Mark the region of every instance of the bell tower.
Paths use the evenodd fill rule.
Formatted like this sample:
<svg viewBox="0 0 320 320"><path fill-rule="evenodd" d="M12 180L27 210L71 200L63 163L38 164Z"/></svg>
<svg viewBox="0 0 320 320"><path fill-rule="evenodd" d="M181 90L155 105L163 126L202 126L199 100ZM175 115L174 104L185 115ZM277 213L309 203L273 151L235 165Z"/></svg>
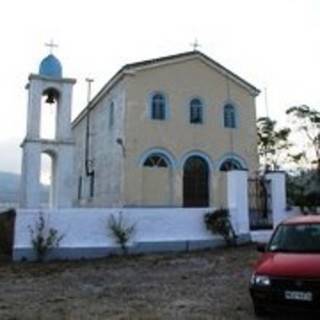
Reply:
<svg viewBox="0 0 320 320"><path fill-rule="evenodd" d="M41 204L41 199L40 195L41 191L40 184L41 160L42 153L48 155L51 159L51 185L49 207L54 208L67 208L72 206L73 168L73 161L74 143L71 130L71 114L72 92L73 86L77 80L62 77L62 67L60 62L51 52L47 57L42 60L38 74L31 74L26 88L28 92L27 121L26 135L21 145L23 154L22 157L22 172L21 183L20 208L40 208ZM55 105L56 109L55 130L55 135L50 139L41 137L40 130L42 108L50 105ZM42 106L44 98L47 105Z"/></svg>

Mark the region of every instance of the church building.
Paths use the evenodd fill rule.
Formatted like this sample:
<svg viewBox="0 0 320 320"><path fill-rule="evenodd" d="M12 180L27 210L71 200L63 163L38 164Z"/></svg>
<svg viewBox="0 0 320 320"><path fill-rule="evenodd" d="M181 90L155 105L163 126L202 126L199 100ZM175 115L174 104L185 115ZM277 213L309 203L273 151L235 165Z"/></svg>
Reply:
<svg viewBox="0 0 320 320"><path fill-rule="evenodd" d="M76 80L62 77L62 65L52 53L41 62L39 73L30 75L27 87L29 94L26 136L21 145L23 149L21 201L21 208L39 208L41 155L46 153L52 160L50 206L59 208L78 207L121 207L217 207L225 205L226 193L225 172L233 169L248 170L250 175L256 173L258 166L255 97L260 93L258 89L198 50L125 65L110 79L77 117L71 122L72 89ZM55 136L51 139L44 139L39 132L43 98L48 103L56 106Z"/></svg>
<svg viewBox="0 0 320 320"><path fill-rule="evenodd" d="M196 49L195 51L183 53L125 65L104 86L72 123L72 135L75 143L73 173L73 207L216 207L224 205L226 190L223 172L234 169L248 170L253 175L258 169L255 98L260 93L257 88Z"/></svg>

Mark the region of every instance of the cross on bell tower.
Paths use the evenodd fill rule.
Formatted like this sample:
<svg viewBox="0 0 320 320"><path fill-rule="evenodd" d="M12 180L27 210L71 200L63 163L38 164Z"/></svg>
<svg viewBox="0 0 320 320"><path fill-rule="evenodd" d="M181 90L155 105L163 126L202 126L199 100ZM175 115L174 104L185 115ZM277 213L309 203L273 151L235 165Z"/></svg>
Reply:
<svg viewBox="0 0 320 320"><path fill-rule="evenodd" d="M71 128L71 113L72 91L76 79L63 78L62 73L62 66L60 62L52 53L53 48L58 46L51 41L47 46L50 47L51 53L43 59L40 65L38 74L31 74L27 85L28 95L27 124L26 135L21 146L23 150L20 207L25 208L40 208L40 187L41 155L46 154L51 158L52 168L51 177L52 175L49 207L58 208L66 208L72 206L73 176L73 161L74 143ZM56 107L55 136L51 139L42 138L40 130L41 118L41 113L42 109L49 106L42 104L44 96L47 103L51 103Z"/></svg>
<svg viewBox="0 0 320 320"><path fill-rule="evenodd" d="M58 47L58 45L54 43L53 39L50 39L52 40L48 43L45 43L45 46L50 48L49 51L50 49L50 54L53 54L53 49Z"/></svg>

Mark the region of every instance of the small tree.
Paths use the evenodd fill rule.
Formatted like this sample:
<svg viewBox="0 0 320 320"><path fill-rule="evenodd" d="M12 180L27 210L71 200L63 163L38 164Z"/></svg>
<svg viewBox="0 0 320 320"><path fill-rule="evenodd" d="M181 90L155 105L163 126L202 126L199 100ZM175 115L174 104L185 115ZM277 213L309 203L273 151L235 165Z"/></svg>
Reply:
<svg viewBox="0 0 320 320"><path fill-rule="evenodd" d="M283 128L276 131L276 121L271 120L269 117L262 117L257 120L258 147L258 152L264 166L264 170L266 171L270 169L279 169L279 160L281 156L285 157L284 151L287 151L291 145L288 140L289 135L291 131L289 128Z"/></svg>
<svg viewBox="0 0 320 320"><path fill-rule="evenodd" d="M292 125L297 132L301 132L306 142L306 148L305 152L307 161L309 158L309 163L316 166L318 177L320 176L320 112L306 105L302 105L300 106L296 106L289 108L286 112L290 117Z"/></svg>
<svg viewBox="0 0 320 320"><path fill-rule="evenodd" d="M128 252L127 244L129 240L130 240L134 233L136 228L134 224L132 225L127 225L123 218L122 212L120 212L118 218L116 218L112 213L108 221L108 228L111 232L112 235L116 241L120 246L123 254L126 255Z"/></svg>
<svg viewBox="0 0 320 320"><path fill-rule="evenodd" d="M206 225L207 230L211 231L214 234L218 234L222 235L227 245L232 246L230 245L235 245L236 243L237 236L230 220L229 210L227 209L222 208L208 213L204 215L204 221Z"/></svg>
<svg viewBox="0 0 320 320"><path fill-rule="evenodd" d="M38 219L35 224L35 228L29 227L30 234L31 238L31 243L34 251L36 255L37 262L43 262L46 257L51 250L58 247L60 243L64 236L65 235L59 235L57 230L53 228L47 228L45 219L42 212L40 210Z"/></svg>

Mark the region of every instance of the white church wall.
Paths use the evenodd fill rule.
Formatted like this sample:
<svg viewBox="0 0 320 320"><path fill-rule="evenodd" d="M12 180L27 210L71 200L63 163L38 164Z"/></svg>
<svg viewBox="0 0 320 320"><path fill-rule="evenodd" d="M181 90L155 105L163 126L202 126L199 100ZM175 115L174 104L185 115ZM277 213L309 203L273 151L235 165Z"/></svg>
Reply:
<svg viewBox="0 0 320 320"><path fill-rule="evenodd" d="M214 236L206 229L203 218L205 213L212 210L207 208L173 209L157 209L153 208L137 209L86 209L82 209L71 209L49 210L43 211L47 228L56 228L60 235L64 235L59 248L53 253L52 258L87 258L107 255L111 253L119 252L119 248L112 236L107 226L109 218L112 214L116 216L121 212L126 225L135 225L135 233L129 245L130 253L165 251L177 250L181 251L212 247L225 244L220 236ZM30 227L34 228L35 223L39 217L39 210L18 210L15 225L14 260L20 260L24 258L33 259L33 253L30 240Z"/></svg>
<svg viewBox="0 0 320 320"><path fill-rule="evenodd" d="M95 177L94 196L90 199L89 194L90 178L85 175L85 144L86 118L83 118L74 128L74 134L76 141L76 174L77 180L82 175L82 200L75 200L75 206L88 206L92 207L121 206L122 204L121 196L122 184L122 176L123 172L122 168L123 150L121 145L116 141L120 139L124 144L123 131L123 123L125 103L125 89L122 83L120 83L115 87L98 102L94 109L90 110L90 154L94 162ZM110 123L110 106L113 101L114 107L113 124ZM75 199L77 199L78 193L78 181L75 186Z"/></svg>

